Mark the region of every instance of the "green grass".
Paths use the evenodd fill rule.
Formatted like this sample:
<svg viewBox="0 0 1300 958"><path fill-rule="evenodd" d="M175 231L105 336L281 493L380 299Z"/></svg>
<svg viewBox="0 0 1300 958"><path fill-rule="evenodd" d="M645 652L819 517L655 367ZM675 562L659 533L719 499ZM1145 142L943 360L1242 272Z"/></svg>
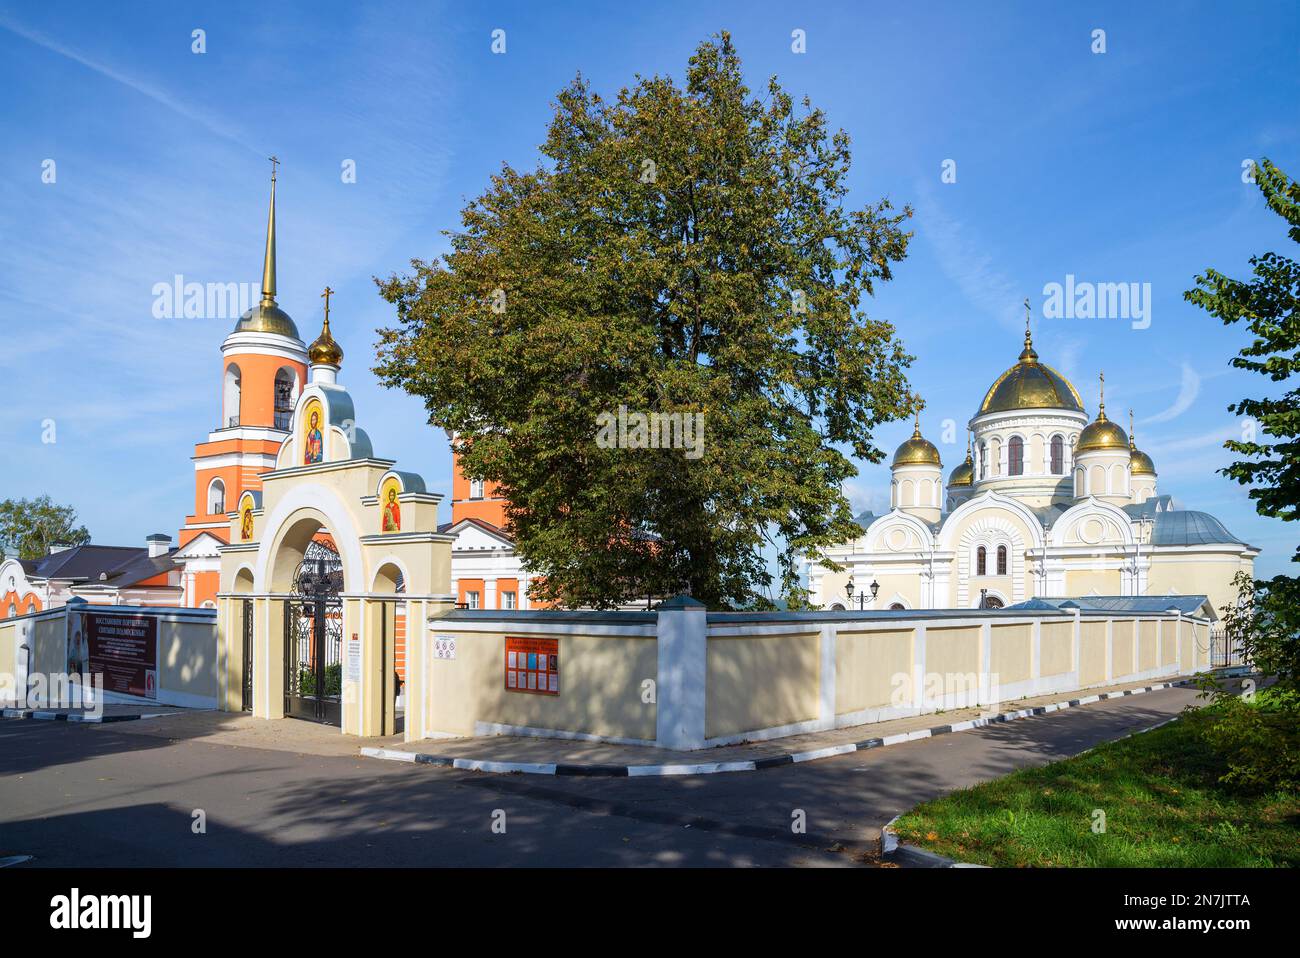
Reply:
<svg viewBox="0 0 1300 958"><path fill-rule="evenodd" d="M1197 714L1189 714L1174 723L1041 768L1026 769L918 806L894 824L902 840L961 861L995 866L1172 867L1283 867L1300 865L1300 794L1283 791L1266 794L1247 794L1217 782L1227 768L1196 736ZM1093 832L1094 811L1105 812L1105 833Z"/></svg>

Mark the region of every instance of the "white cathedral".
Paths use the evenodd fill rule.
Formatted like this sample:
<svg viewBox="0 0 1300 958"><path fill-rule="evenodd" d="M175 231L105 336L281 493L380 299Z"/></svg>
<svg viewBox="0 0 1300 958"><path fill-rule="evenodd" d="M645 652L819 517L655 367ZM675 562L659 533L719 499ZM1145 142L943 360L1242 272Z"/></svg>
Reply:
<svg viewBox="0 0 1300 958"><path fill-rule="evenodd" d="M812 603L831 610L1002 607L1039 597L1207 595L1216 610L1236 599L1231 579L1240 570L1251 572L1259 550L1237 539L1212 515L1177 507L1171 496L1158 494L1156 467L1119 425L1106 417L1103 391L1096 420L1089 421L1078 392L1064 376L1039 360L1028 329L1019 361L994 381L971 421L966 460L950 472L945 490L939 450L916 429L892 457L891 512L859 515L860 537L824 552L842 571L812 561L806 564Z"/></svg>

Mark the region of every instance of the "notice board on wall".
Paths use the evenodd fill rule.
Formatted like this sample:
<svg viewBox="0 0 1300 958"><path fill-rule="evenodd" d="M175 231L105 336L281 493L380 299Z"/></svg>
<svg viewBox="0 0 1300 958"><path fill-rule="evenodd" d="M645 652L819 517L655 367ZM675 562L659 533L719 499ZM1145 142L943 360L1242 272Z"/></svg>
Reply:
<svg viewBox="0 0 1300 958"><path fill-rule="evenodd" d="M505 637L505 690L536 694L559 695L559 640Z"/></svg>
<svg viewBox="0 0 1300 958"><path fill-rule="evenodd" d="M103 613L82 613L71 618L68 640L69 671L86 672L103 675L104 691L157 699L157 619L149 616L107 614Z"/></svg>

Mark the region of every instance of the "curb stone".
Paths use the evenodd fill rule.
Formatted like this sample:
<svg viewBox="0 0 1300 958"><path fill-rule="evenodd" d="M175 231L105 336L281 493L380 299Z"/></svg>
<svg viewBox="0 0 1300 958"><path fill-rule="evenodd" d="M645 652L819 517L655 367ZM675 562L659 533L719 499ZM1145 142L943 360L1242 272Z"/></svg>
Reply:
<svg viewBox="0 0 1300 958"><path fill-rule="evenodd" d="M128 721L164 717L173 713L150 713L99 715L73 714L42 710L5 708L0 711L0 718L14 720L61 721L84 724L105 724Z"/></svg>
<svg viewBox="0 0 1300 958"><path fill-rule="evenodd" d="M786 765L811 761L943 735L1060 711L1101 701L1194 684L1195 678L1106 693L1102 693L980 718L811 750L772 755L760 759L688 764L642 765L542 763L514 762L441 756L388 748L362 747L359 755L370 758L500 774L532 774L589 777L683 776L755 771Z"/></svg>
<svg viewBox="0 0 1300 958"><path fill-rule="evenodd" d="M882 828L881 843L882 859L904 867L921 868L989 868L989 866L959 862L945 856L915 846L903 844L892 826L902 815L896 815Z"/></svg>

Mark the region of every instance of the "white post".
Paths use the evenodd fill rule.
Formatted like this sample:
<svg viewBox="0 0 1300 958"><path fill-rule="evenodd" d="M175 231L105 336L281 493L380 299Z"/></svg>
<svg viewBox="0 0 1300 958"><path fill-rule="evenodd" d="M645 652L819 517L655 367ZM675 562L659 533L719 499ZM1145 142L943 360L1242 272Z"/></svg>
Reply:
<svg viewBox="0 0 1300 958"><path fill-rule="evenodd" d="M705 605L687 596L678 596L659 605L657 622L657 670L656 745L677 749L701 749L705 742L705 705L707 685L707 622Z"/></svg>
<svg viewBox="0 0 1300 958"><path fill-rule="evenodd" d="M914 627L913 652L913 684L912 705L919 715L924 709L924 700L926 657L926 625L919 624Z"/></svg>
<svg viewBox="0 0 1300 958"><path fill-rule="evenodd" d="M820 656L819 681L819 722L823 728L834 728L836 713L836 665L837 625L832 623L823 626L820 632L819 648Z"/></svg>
<svg viewBox="0 0 1300 958"><path fill-rule="evenodd" d="M1105 676L1107 684L1113 684L1114 678L1114 648L1113 619L1108 618L1106 621L1106 637L1105 635L1106 647L1105 652L1106 672Z"/></svg>

